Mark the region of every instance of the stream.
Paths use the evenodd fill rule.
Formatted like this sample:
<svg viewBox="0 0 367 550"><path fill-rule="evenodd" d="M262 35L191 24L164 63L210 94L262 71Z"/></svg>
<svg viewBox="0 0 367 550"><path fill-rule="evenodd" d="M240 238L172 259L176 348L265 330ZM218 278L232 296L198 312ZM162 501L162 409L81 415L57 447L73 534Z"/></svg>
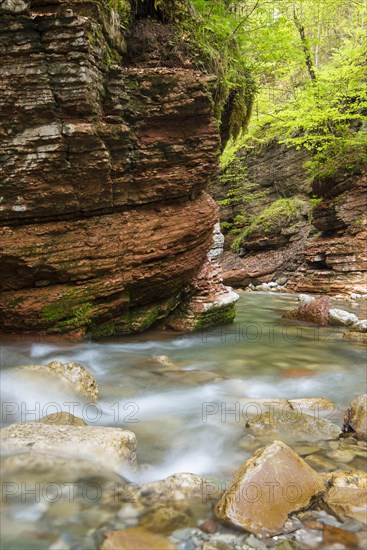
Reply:
<svg viewBox="0 0 367 550"><path fill-rule="evenodd" d="M366 377L365 364L366 358L363 346L343 340L343 330L335 327L323 328L282 320L281 313L297 306L297 296L284 294L240 292L236 321L231 325L209 329L193 334L151 330L143 334L95 342L73 343L59 340L33 341L27 338L17 342L10 338L3 342L1 353L2 382L1 386L2 402L16 404L1 417L4 425L20 420L34 420L59 410L70 410L68 403L73 402L73 413L91 424L126 428L134 432L138 440L137 454L138 470L128 478L139 483L162 479L176 472L191 472L207 478L230 480L235 470L253 453L239 444L247 415L257 413L259 400L325 397L336 403L338 408L322 412L328 419L341 424L345 408L355 395L364 391ZM78 510L64 511L46 521L42 505L19 503L4 508L7 522L4 548L64 548L50 543L72 531L73 548L87 548L85 537L90 537L90 520L84 520ZM45 364L54 360L65 362L73 361L83 364L97 381L99 388L98 405L89 405L69 394L55 382L43 388L37 376L19 376L14 367ZM160 368L163 359L155 356L166 356L177 365L177 370ZM361 317L366 312L349 304L349 309ZM207 381L201 371L216 373L212 381Z"/></svg>

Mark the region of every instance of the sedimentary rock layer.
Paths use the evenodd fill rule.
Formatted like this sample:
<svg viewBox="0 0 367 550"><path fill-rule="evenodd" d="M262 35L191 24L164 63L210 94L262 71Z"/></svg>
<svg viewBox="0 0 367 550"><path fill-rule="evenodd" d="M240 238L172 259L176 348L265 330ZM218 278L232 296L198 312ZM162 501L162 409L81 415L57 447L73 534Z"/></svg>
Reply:
<svg viewBox="0 0 367 550"><path fill-rule="evenodd" d="M31 0L28 4L11 3L0 14L0 41L1 47L0 88L1 190L0 219L2 223L1 327L6 330L86 331L102 335L141 330L157 319L165 316L180 303L181 290L201 268L211 244L213 226L217 218L216 204L202 191L216 171L219 150L218 130L212 115L211 78L192 69L189 63L173 66L153 52L154 66L144 61L144 22L139 21L139 33L131 32L133 48L126 42L115 14L107 11L106 4L98 1ZM155 35L154 49L163 48L169 32L162 23L149 21L149 32Z"/></svg>
<svg viewBox="0 0 367 550"><path fill-rule="evenodd" d="M244 150L239 152L237 161L231 165L237 177L231 177L228 168L219 183L211 186L213 196L221 202L221 221L232 225L237 216L243 217L242 221L238 218L239 233L248 227L252 220L259 220L255 230L245 233L241 240L238 254L229 249L236 235L227 233L226 250L222 260L224 282L238 287L280 279L288 280L286 288L293 291L337 294L351 291L367 293L367 254L366 241L367 181L366 170L344 172L322 180L311 180L304 167L308 155L304 152L294 150L274 141L248 152ZM294 211L277 219L275 205L285 199L292 201L295 206Z"/></svg>

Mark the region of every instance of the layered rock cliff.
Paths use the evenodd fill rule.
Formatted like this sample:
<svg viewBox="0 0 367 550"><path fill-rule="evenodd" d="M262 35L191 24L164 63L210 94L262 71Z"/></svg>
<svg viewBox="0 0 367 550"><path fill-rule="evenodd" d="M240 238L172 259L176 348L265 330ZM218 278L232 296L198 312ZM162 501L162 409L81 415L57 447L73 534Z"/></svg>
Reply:
<svg viewBox="0 0 367 550"><path fill-rule="evenodd" d="M2 330L26 330L52 332L75 332L100 336L143 330L175 309L181 302L202 291L195 282L211 248L213 228L218 216L217 207L204 189L217 170L219 138L210 95L212 78L194 70L170 27L158 21L134 19L127 1L125 22L101 0L3 0L0 4L0 38L1 48L0 85L1 193L0 216L2 221L1 326ZM221 310L217 296L231 294L216 278L215 284L207 277L204 284L206 300ZM233 297L224 308L226 318L234 316ZM203 326L211 321L201 318Z"/></svg>
<svg viewBox="0 0 367 550"><path fill-rule="evenodd" d="M311 180L303 164L309 159L307 153L273 141L265 145L238 151L236 159L223 174L211 187L212 194L221 205L221 221L227 231L225 252L222 260L225 282L239 287L273 281L287 282L285 289L292 291L335 294L353 291L367 293L367 252L366 248L367 208L367 182L366 169L357 172L347 171L322 180Z"/></svg>

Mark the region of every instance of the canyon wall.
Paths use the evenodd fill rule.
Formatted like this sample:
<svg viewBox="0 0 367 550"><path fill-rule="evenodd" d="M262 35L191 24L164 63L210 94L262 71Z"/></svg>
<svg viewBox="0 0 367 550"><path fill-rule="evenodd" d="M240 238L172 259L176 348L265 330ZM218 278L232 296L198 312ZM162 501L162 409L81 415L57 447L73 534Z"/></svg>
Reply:
<svg viewBox="0 0 367 550"><path fill-rule="evenodd" d="M195 280L209 262L208 252L212 245L213 229L218 217L217 205L204 189L217 170L219 143L217 124L212 115L211 89L214 79L193 69L184 51L180 52L173 29L157 21L139 19L134 22L126 2L128 24L97 0L3 0L0 4L0 60L1 220L1 329L102 336L143 330L201 292ZM235 295L208 274L204 292L206 305L228 318L233 318ZM198 327L212 322L199 313ZM185 328L185 314L181 313L181 328ZM231 298L222 306L221 295Z"/></svg>
<svg viewBox="0 0 367 550"><path fill-rule="evenodd" d="M367 249L366 244L367 230L367 182L366 169L356 171L348 170L323 180L312 180L304 167L309 153L272 141L254 148L239 150L235 160L211 186L211 193L221 205L221 222L226 231L226 246L222 261L225 282L238 287L278 281L289 291L335 294L351 292L367 293Z"/></svg>

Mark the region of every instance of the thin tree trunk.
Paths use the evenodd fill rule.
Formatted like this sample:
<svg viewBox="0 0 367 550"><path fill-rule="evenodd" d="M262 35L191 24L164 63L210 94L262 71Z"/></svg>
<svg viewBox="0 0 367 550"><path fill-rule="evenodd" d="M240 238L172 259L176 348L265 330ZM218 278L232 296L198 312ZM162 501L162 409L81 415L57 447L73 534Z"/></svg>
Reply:
<svg viewBox="0 0 367 550"><path fill-rule="evenodd" d="M303 53L304 51L305 60L309 75L312 81L316 81L316 75L312 59L311 53L305 33L304 27L302 23L298 17L295 8L293 11L293 18L297 29L300 35L302 45Z"/></svg>

